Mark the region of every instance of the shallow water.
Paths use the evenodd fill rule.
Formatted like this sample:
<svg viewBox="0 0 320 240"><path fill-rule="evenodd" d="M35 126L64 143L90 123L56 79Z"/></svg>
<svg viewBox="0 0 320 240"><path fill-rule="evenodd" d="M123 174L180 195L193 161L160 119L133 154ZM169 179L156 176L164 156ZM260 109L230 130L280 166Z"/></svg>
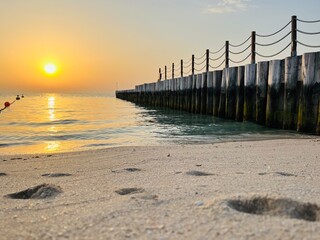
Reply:
<svg viewBox="0 0 320 240"><path fill-rule="evenodd" d="M0 154L37 153L62 152L102 148L116 146L129 146L204 143L211 143L225 141L300 137L304 136L293 132L270 129L251 123L242 123L215 118L211 116L197 115L184 112L151 108L144 108L125 101L119 100L113 97L103 96L48 94L40 95L26 95L23 99L16 101L13 105L1 112L0 117ZM0 96L1 103L12 100L12 96Z"/></svg>

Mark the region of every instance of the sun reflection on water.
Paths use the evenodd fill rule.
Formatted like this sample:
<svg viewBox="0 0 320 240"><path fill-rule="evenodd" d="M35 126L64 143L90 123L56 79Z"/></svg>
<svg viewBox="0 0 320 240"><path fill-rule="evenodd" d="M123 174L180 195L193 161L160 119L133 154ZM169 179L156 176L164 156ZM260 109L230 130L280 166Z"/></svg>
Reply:
<svg viewBox="0 0 320 240"><path fill-rule="evenodd" d="M48 112L49 116L48 117L50 121L54 121L56 120L55 111L55 106L56 98L53 96L49 96L48 99ZM50 152L58 150L60 146L60 142L54 141L49 141L51 142L46 142L46 145L45 150ZM48 128L48 131L52 134L56 133L58 132L56 128L56 126L52 126Z"/></svg>
<svg viewBox="0 0 320 240"><path fill-rule="evenodd" d="M51 133L57 133L58 131L55 126L52 126L48 128L48 131Z"/></svg>
<svg viewBox="0 0 320 240"><path fill-rule="evenodd" d="M48 106L49 120L52 121L56 120L55 113L55 98L54 96L50 96L49 98L48 96Z"/></svg>
<svg viewBox="0 0 320 240"><path fill-rule="evenodd" d="M50 141L52 142L46 142L47 146L46 145L45 150L49 152L56 151L58 150L60 146L60 142L54 141Z"/></svg>

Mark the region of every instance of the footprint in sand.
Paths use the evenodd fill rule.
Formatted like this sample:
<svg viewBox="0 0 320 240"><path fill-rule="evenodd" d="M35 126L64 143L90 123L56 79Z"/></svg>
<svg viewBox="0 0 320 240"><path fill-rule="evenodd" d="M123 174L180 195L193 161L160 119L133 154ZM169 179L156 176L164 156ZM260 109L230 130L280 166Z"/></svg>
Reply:
<svg viewBox="0 0 320 240"><path fill-rule="evenodd" d="M128 171L129 172L134 172L141 171L141 169L137 168L125 168L124 170Z"/></svg>
<svg viewBox="0 0 320 240"><path fill-rule="evenodd" d="M275 172L275 174L282 176L286 176L287 177L292 176L296 177L299 176L291 173L281 172Z"/></svg>
<svg viewBox="0 0 320 240"><path fill-rule="evenodd" d="M114 173L119 173L124 171L131 172L136 172L143 171L141 169L137 168L126 168L124 169L114 170L110 170Z"/></svg>
<svg viewBox="0 0 320 240"><path fill-rule="evenodd" d="M121 189L115 191L115 192L120 195L126 195L140 193L144 192L144 189L142 188L123 188Z"/></svg>
<svg viewBox="0 0 320 240"><path fill-rule="evenodd" d="M140 198L144 200L157 200L160 198L158 197L160 196L151 194L147 194L140 197Z"/></svg>
<svg viewBox="0 0 320 240"><path fill-rule="evenodd" d="M71 176L71 174L67 173L46 173L48 174L43 174L40 176L51 177L62 177Z"/></svg>
<svg viewBox="0 0 320 240"><path fill-rule="evenodd" d="M52 198L56 196L61 193L62 193L62 189L58 186L53 185L49 184L43 184L21 191L3 196L7 198L18 199L43 199Z"/></svg>
<svg viewBox="0 0 320 240"><path fill-rule="evenodd" d="M208 176L213 175L215 174L199 171L193 171L195 170L186 172L187 175L196 176Z"/></svg>
<svg viewBox="0 0 320 240"><path fill-rule="evenodd" d="M290 173L282 172L274 172L274 174L282 176L288 177L292 176L297 177L298 175ZM257 174L260 175L261 175L261 176L269 174L266 172L261 172Z"/></svg>
<svg viewBox="0 0 320 240"><path fill-rule="evenodd" d="M238 200L240 199L232 200L228 200L227 205L231 208L237 211L246 213L250 214L263 215L275 216L280 217L291 218L308 221L320 221L320 207L315 204L298 202L291 199L282 198L276 199L268 197L253 197L253 198Z"/></svg>
<svg viewBox="0 0 320 240"><path fill-rule="evenodd" d="M265 172L261 172L257 174L262 176L264 175L267 175L267 173Z"/></svg>

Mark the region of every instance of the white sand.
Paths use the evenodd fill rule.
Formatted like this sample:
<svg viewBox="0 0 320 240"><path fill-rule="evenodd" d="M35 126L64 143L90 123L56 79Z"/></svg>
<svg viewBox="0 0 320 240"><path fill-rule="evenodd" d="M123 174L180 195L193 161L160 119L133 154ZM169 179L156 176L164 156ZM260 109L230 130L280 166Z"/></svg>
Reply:
<svg viewBox="0 0 320 240"><path fill-rule="evenodd" d="M225 143L209 145L198 145L147 147L125 147L94 151L45 155L9 156L0 156L0 173L8 174L0 177L0 239L155 239L320 239L320 210L315 206L301 210L308 215L314 215L314 221L291 218L283 213L293 207L289 203L269 205L270 211L260 215L239 212L228 206L228 199L249 199L255 196L273 199L291 199L302 204L308 202L320 205L320 138L308 139ZM63 192L54 198L21 200L2 197L7 194L17 192L44 183L60 186ZM115 192L123 188L137 188L144 192L121 195ZM46 177L41 175L49 173L68 173L72 176L56 177ZM196 176L188 175L188 171L198 171L213 174L206 176ZM125 168L138 168L142 171L129 171ZM276 216L272 216L276 212L281 212Z"/></svg>

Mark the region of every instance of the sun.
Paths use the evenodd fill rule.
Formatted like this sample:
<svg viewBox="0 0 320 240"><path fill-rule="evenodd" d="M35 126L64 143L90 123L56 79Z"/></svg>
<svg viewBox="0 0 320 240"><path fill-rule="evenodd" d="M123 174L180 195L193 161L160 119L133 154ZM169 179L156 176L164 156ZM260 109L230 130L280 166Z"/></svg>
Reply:
<svg viewBox="0 0 320 240"><path fill-rule="evenodd" d="M57 68L55 64L51 63L48 63L44 65L44 69L45 73L49 74L47 75L52 75L56 73L57 72Z"/></svg>

